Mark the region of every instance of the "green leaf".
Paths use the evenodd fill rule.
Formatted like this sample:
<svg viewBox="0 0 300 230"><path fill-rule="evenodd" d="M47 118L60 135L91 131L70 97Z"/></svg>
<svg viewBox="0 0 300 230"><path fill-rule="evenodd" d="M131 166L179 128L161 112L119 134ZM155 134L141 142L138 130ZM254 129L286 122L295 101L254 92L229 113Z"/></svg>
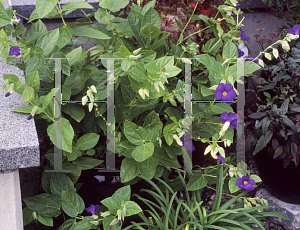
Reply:
<svg viewBox="0 0 300 230"><path fill-rule="evenodd" d="M231 106L227 104L223 103L214 103L210 108L210 110L217 114L222 114L224 112L230 113L231 112L233 113L234 112Z"/></svg>
<svg viewBox="0 0 300 230"><path fill-rule="evenodd" d="M44 63L44 59L40 59L36 56L35 56L29 60L26 64L25 74L27 75L34 71L39 69L42 65Z"/></svg>
<svg viewBox="0 0 300 230"><path fill-rule="evenodd" d="M121 0L117 1L113 0L109 0L110 4L108 8L107 6L107 9L113 12L117 12L124 8L129 4L129 0Z"/></svg>
<svg viewBox="0 0 300 230"><path fill-rule="evenodd" d="M95 133L87 133L89 134L85 134L78 139L77 144L77 145L80 150L87 150L93 148L98 142L100 137L101 136Z"/></svg>
<svg viewBox="0 0 300 230"><path fill-rule="evenodd" d="M62 191L61 200L62 208L65 213L71 217L75 217L82 213L84 211L85 205L83 199L76 193L72 191Z"/></svg>
<svg viewBox="0 0 300 230"><path fill-rule="evenodd" d="M252 179L257 183L262 182L261 178L257 175L251 174L253 175L250 175L251 180Z"/></svg>
<svg viewBox="0 0 300 230"><path fill-rule="evenodd" d="M130 68L132 64L132 60L125 58L127 59L123 59L121 65L122 70L124 71L128 71Z"/></svg>
<svg viewBox="0 0 300 230"><path fill-rule="evenodd" d="M37 213L37 220L41 223L46 226L53 226L53 219L52 217L48 217L41 215Z"/></svg>
<svg viewBox="0 0 300 230"><path fill-rule="evenodd" d="M206 97L210 95L213 95L215 92L215 90L210 89L205 86L202 86L201 88L201 92L204 97Z"/></svg>
<svg viewBox="0 0 300 230"><path fill-rule="evenodd" d="M25 86L31 86L34 90L36 94L39 90L40 86L40 81L38 72L37 70L27 75L25 79Z"/></svg>
<svg viewBox="0 0 300 230"><path fill-rule="evenodd" d="M223 44L222 40L221 40L217 38L213 38L211 39L205 43L204 47L203 45L203 50L210 54L215 55L223 45Z"/></svg>
<svg viewBox="0 0 300 230"><path fill-rule="evenodd" d="M0 4L0 27L3 27L11 23L11 17L9 17L5 10L4 5L1 1Z"/></svg>
<svg viewBox="0 0 300 230"><path fill-rule="evenodd" d="M1 57L6 60L9 55L10 46L8 42L8 38L7 35L3 29L0 32L0 57ZM0 13L1 11L1 6L0 8ZM0 21L1 19L1 18L0 16ZM0 15L1 16L1 12Z"/></svg>
<svg viewBox="0 0 300 230"><path fill-rule="evenodd" d="M132 122L125 120L124 127L124 133L126 137L132 144L137 145L142 145L144 142L148 137L147 132L142 127L138 126Z"/></svg>
<svg viewBox="0 0 300 230"><path fill-rule="evenodd" d="M142 15L146 15L145 14L150 8L154 8L156 3L156 0L152 0L154 1L150 1L143 7L142 11Z"/></svg>
<svg viewBox="0 0 300 230"><path fill-rule="evenodd" d="M93 5L92 7L89 3L83 1L79 1L77 2L69 2L66 4L62 6L62 10L64 11L69 10L84 9L93 9Z"/></svg>
<svg viewBox="0 0 300 230"><path fill-rule="evenodd" d="M41 194L36 196L23 199L28 208L33 211L45 216L52 217L56 217L60 215L61 213L60 209L61 207L61 203L60 198L58 195L54 194L49 194L43 193Z"/></svg>
<svg viewBox="0 0 300 230"><path fill-rule="evenodd" d="M109 210L112 214L116 214L118 209L122 208L121 207L121 200L117 197L109 197L105 199L100 202L105 205Z"/></svg>
<svg viewBox="0 0 300 230"><path fill-rule="evenodd" d="M55 46L58 40L59 36L59 29L54 29L56 30L53 30L44 34L43 36L38 39L36 45L40 46L43 50L44 48L44 55L47 56L51 53Z"/></svg>
<svg viewBox="0 0 300 230"><path fill-rule="evenodd" d="M154 146L152 142L147 142L149 143L142 144L137 146L132 152L132 154L131 154L134 159L139 162L142 162L149 158L153 155L154 150Z"/></svg>
<svg viewBox="0 0 300 230"><path fill-rule="evenodd" d="M161 20L160 20L158 12L154 9L152 8L150 8L145 14L143 18L141 26L142 26L142 27L146 25L151 24L159 28L161 27Z"/></svg>
<svg viewBox="0 0 300 230"><path fill-rule="evenodd" d="M143 26L140 30L140 34L145 38L150 38L150 40L154 38L157 38L160 34L160 29L157 27L151 24L147 24L149 25Z"/></svg>
<svg viewBox="0 0 300 230"><path fill-rule="evenodd" d="M62 190L67 191L76 191L74 187L74 185L70 178L64 173L60 172L52 172L51 175L50 185L51 193L61 196L62 192Z"/></svg>
<svg viewBox="0 0 300 230"><path fill-rule="evenodd" d="M228 183L228 186L231 193L234 193L240 190L240 187L236 185L237 178L231 178Z"/></svg>
<svg viewBox="0 0 300 230"><path fill-rule="evenodd" d="M238 53L237 48L232 41L228 40L224 46L223 51L223 52L222 56L225 61L228 58L236 58L238 57Z"/></svg>
<svg viewBox="0 0 300 230"><path fill-rule="evenodd" d="M62 111L67 114L69 115L75 120L79 123L84 117L85 115L85 111L82 107L77 104L66 104L62 106Z"/></svg>
<svg viewBox="0 0 300 230"><path fill-rule="evenodd" d="M86 26L82 27L79 27L74 30L76 36L84 37L88 38L97 39L111 39L111 37L94 28L93 26Z"/></svg>
<svg viewBox="0 0 300 230"><path fill-rule="evenodd" d="M187 190L190 191L196 191L203 188L207 186L207 181L205 177L204 177L202 172L194 172L187 185Z"/></svg>
<svg viewBox="0 0 300 230"><path fill-rule="evenodd" d="M224 77L225 75L225 67L223 66L212 57L207 54L202 54L198 56L201 58L197 59L200 63L201 63L205 65L206 67L211 73L214 78L220 79Z"/></svg>
<svg viewBox="0 0 300 230"><path fill-rule="evenodd" d="M125 186L120 188L116 191L114 193L112 196L112 197L116 197L120 199L120 200L129 201L130 199L131 194L131 190L130 185Z"/></svg>
<svg viewBox="0 0 300 230"><path fill-rule="evenodd" d="M60 226L59 230L74 230L74 226L75 228L77 221L76 223L76 219L69 219L66 221Z"/></svg>
<svg viewBox="0 0 300 230"><path fill-rule="evenodd" d="M119 51L121 56L127 58L131 55L130 51L124 46L122 46L124 45L120 46Z"/></svg>
<svg viewBox="0 0 300 230"><path fill-rule="evenodd" d="M22 103L28 103L34 99L34 95L35 95L34 89L30 86L26 85L24 91L23 89L22 98L25 101Z"/></svg>
<svg viewBox="0 0 300 230"><path fill-rule="evenodd" d="M283 146L279 146L275 151L273 158L274 159L280 156L283 152Z"/></svg>
<svg viewBox="0 0 300 230"><path fill-rule="evenodd" d="M137 204L133 201L126 201L125 204L126 212L126 216L130 216L140 213L142 210L138 204Z"/></svg>
<svg viewBox="0 0 300 230"><path fill-rule="evenodd" d="M140 32L141 26L141 19L138 17L132 12L131 11L128 15L127 19L129 23L131 30L135 37L143 47L146 47L147 40L141 36Z"/></svg>
<svg viewBox="0 0 300 230"><path fill-rule="evenodd" d="M138 166L138 168L142 175L150 179L152 179L154 177L157 165L158 165L158 161L155 157L151 157L146 160L137 164Z"/></svg>
<svg viewBox="0 0 300 230"><path fill-rule="evenodd" d="M121 176L121 182L124 183L129 181L133 179L139 175L139 170L137 166L137 162L133 159L129 158L126 158L122 160L120 176Z"/></svg>
<svg viewBox="0 0 300 230"><path fill-rule="evenodd" d="M63 25L59 27L59 37L57 42L57 46L60 48L62 48L71 40L73 33L73 29L71 28L67 25ZM66 4L73 3L80 3L78 2L70 2Z"/></svg>
<svg viewBox="0 0 300 230"><path fill-rule="evenodd" d="M57 3L57 0L37 0L36 5L36 9L38 14L40 18L42 18L46 16L48 14L53 10Z"/></svg>
<svg viewBox="0 0 300 230"><path fill-rule="evenodd" d="M173 143L173 135L176 131L177 128L177 124L176 123L172 123L167 125L163 128L163 135L166 141L169 146Z"/></svg>
<svg viewBox="0 0 300 230"><path fill-rule="evenodd" d="M29 224L33 221L33 218L32 213L34 212L27 207L26 207L22 210L23 216L23 226L25 226Z"/></svg>
<svg viewBox="0 0 300 230"><path fill-rule="evenodd" d="M99 165L104 162L103 160L99 160L91 157L79 157L81 158L77 158L75 161L71 162L76 166L78 166L82 167L82 171L83 170L91 169Z"/></svg>
<svg viewBox="0 0 300 230"><path fill-rule="evenodd" d="M54 135L54 125L56 125L56 127L61 127L61 125L60 120L56 121L50 125L49 125L47 129L47 133L50 138L50 139L58 148L68 152L72 152L72 141L74 137L74 132L73 128L69 122L66 118L62 118L61 123L62 121L62 128L61 130L62 136L58 136ZM60 138L60 143L58 141Z"/></svg>
<svg viewBox="0 0 300 230"><path fill-rule="evenodd" d="M28 32L27 36L26 37L26 41L30 43L33 42L37 41L41 36L48 32L47 29L47 28L44 23L40 20L39 20L33 24Z"/></svg>
<svg viewBox="0 0 300 230"><path fill-rule="evenodd" d="M175 155L173 150L171 147L164 145L161 146L164 148L156 147L153 156L155 158L158 160L158 164L163 166L165 167L172 168L180 168L180 165L177 159L177 156L175 152ZM169 150L170 149L175 156L172 155L170 158L169 154L166 151L165 149ZM179 150L181 151L180 147ZM174 158L171 158L172 157Z"/></svg>
<svg viewBox="0 0 300 230"><path fill-rule="evenodd" d="M165 31L162 31L157 39L158 40L154 40L153 44L151 44L148 48L147 46L147 50L153 50L157 47L167 39L169 35L169 33Z"/></svg>

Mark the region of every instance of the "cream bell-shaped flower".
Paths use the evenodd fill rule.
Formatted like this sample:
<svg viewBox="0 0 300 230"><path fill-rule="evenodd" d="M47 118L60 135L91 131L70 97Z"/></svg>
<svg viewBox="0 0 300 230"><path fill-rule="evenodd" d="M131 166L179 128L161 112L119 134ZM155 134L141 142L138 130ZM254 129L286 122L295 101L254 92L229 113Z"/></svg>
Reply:
<svg viewBox="0 0 300 230"><path fill-rule="evenodd" d="M145 94L143 89L140 89L139 92L140 96L144 99L145 99Z"/></svg>
<svg viewBox="0 0 300 230"><path fill-rule="evenodd" d="M91 88L94 93L97 93L96 87L93 85L92 84Z"/></svg>
<svg viewBox="0 0 300 230"><path fill-rule="evenodd" d="M223 126L221 132L219 133L221 137L225 132L226 132L230 125L230 122L228 121L226 121Z"/></svg>
<svg viewBox="0 0 300 230"><path fill-rule="evenodd" d="M84 96L82 99L82 103L83 107L87 102L88 100L87 96Z"/></svg>
<svg viewBox="0 0 300 230"><path fill-rule="evenodd" d="M174 133L173 137L176 141L178 145L183 146L182 142L179 137L175 134Z"/></svg>

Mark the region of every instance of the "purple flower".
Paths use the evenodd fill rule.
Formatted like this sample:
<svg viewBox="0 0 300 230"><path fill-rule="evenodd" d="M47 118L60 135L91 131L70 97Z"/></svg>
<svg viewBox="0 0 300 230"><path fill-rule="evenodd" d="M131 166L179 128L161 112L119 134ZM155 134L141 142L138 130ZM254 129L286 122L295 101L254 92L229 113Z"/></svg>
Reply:
<svg viewBox="0 0 300 230"><path fill-rule="evenodd" d="M34 116L30 115L27 117L27 120L33 119L31 118Z"/></svg>
<svg viewBox="0 0 300 230"><path fill-rule="evenodd" d="M17 46L12 46L10 49L10 55L14 55L18 56L20 53L20 48Z"/></svg>
<svg viewBox="0 0 300 230"><path fill-rule="evenodd" d="M121 226L121 220L118 220L118 221L117 225L120 226Z"/></svg>
<svg viewBox="0 0 300 230"><path fill-rule="evenodd" d="M218 161L219 159L221 163L225 166L225 162L224 158L220 155L218 155L217 158Z"/></svg>
<svg viewBox="0 0 300 230"><path fill-rule="evenodd" d="M228 101L231 101L231 99L235 99L236 97L236 93L231 85L226 83L227 84L221 83L217 88L215 94L216 101L217 100ZM230 104L230 102L225 102L228 104Z"/></svg>
<svg viewBox="0 0 300 230"><path fill-rule="evenodd" d="M107 85L107 82L105 82L104 85Z"/></svg>
<svg viewBox="0 0 300 230"><path fill-rule="evenodd" d="M254 186L252 186L256 184L254 180L252 179L250 179L250 175L246 176L244 176L240 178L237 178L236 185L243 189L246 189L244 190L249 191L254 190Z"/></svg>
<svg viewBox="0 0 300 230"><path fill-rule="evenodd" d="M247 59L256 63L258 63L259 59L249 58Z"/></svg>
<svg viewBox="0 0 300 230"><path fill-rule="evenodd" d="M237 48L238 50L238 58L244 56L244 53L241 49Z"/></svg>
<svg viewBox="0 0 300 230"><path fill-rule="evenodd" d="M300 35L300 25L295 25L287 31L290 31L288 32L294 35Z"/></svg>
<svg viewBox="0 0 300 230"><path fill-rule="evenodd" d="M5 95L5 97L7 97L11 95L11 92L7 92Z"/></svg>
<svg viewBox="0 0 300 230"><path fill-rule="evenodd" d="M237 114L230 112L231 113L223 112L220 116L222 123L225 124L225 122L229 122L230 124L229 128L230 127L232 129L234 129L237 125Z"/></svg>
<svg viewBox="0 0 300 230"><path fill-rule="evenodd" d="M240 8L242 6L240 4L236 4L236 8Z"/></svg>
<svg viewBox="0 0 300 230"><path fill-rule="evenodd" d="M20 20L19 23L23 24L23 18L19 17L21 16L16 16L16 18ZM16 24L13 24L15 30L16 27Z"/></svg>
<svg viewBox="0 0 300 230"><path fill-rule="evenodd" d="M57 4L58 9L62 9L61 8L60 4Z"/></svg>
<svg viewBox="0 0 300 230"><path fill-rule="evenodd" d="M193 141L187 141L186 146L187 144L186 148L191 151L191 152L195 150L195 148L192 142ZM183 146L185 146L184 137L186 136L184 135L183 134L182 139ZM187 139L189 139L189 135L187 135Z"/></svg>
<svg viewBox="0 0 300 230"><path fill-rule="evenodd" d="M231 12L231 16L236 16L236 14L232 13Z"/></svg>
<svg viewBox="0 0 300 230"><path fill-rule="evenodd" d="M197 52L196 55L200 55L200 52Z"/></svg>
<svg viewBox="0 0 300 230"><path fill-rule="evenodd" d="M92 205L87 208L85 208L85 210L93 215L96 215L97 212L100 206L101 205Z"/></svg>
<svg viewBox="0 0 300 230"><path fill-rule="evenodd" d="M247 41L249 41L246 35L242 29L243 28L240 28L241 38Z"/></svg>

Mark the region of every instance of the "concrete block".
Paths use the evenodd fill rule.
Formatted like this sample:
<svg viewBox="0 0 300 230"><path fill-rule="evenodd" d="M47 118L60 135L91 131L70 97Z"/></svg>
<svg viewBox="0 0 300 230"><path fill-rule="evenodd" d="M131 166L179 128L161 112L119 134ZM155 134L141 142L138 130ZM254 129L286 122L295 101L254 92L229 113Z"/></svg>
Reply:
<svg viewBox="0 0 300 230"><path fill-rule="evenodd" d="M18 169L14 171L9 173L4 173L0 174L0 205L0 230L23 230L23 222L22 207L19 176L19 171Z"/></svg>
<svg viewBox="0 0 300 230"><path fill-rule="evenodd" d="M23 104L22 96L14 92L9 97L5 97L5 92L2 87L4 80L2 74L14 74L19 77L23 84L25 83L25 78L21 77L24 73L17 68L13 66L0 63L0 84L1 88L0 98L1 102L0 125L0 171L7 172L20 168L35 167L40 165L39 144L34 119L28 120L26 119L29 114L25 114L13 112L11 110L22 106L26 106L29 104Z"/></svg>
<svg viewBox="0 0 300 230"><path fill-rule="evenodd" d="M262 198L263 198L268 201L268 206L272 206L271 211L276 211L281 212L287 214L287 217L291 220L289 221L284 219L278 218L274 218L272 217L271 221L275 223L284 227L284 229L289 230L299 230L300 228L300 205L292 204L284 202L272 196L266 189L262 188L256 192L256 196Z"/></svg>

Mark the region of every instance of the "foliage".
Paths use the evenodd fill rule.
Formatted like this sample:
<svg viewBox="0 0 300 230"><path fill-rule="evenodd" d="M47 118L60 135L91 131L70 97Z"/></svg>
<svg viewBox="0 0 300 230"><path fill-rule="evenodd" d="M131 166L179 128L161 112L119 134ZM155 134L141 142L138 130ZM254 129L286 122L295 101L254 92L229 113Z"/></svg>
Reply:
<svg viewBox="0 0 300 230"><path fill-rule="evenodd" d="M192 182L194 177L198 172L188 176L188 184L179 171L178 176L172 181L168 182L158 178L159 183L157 184L145 177L141 177L153 186L152 190L141 189L150 194L156 201L155 203L149 200L143 198L138 195L135 195L151 209L145 211L151 216L147 218L145 213L139 213L142 222L132 222L132 224L123 230L135 229L151 229L155 230L162 229L175 229L173 230L185 229L253 229L253 224L257 224L262 229L264 229L263 225L266 225L265 217L272 216L287 219L284 215L278 212L264 212L270 207L265 200L259 199L247 198L242 197L248 192L246 190L237 196L229 200L221 206L222 188L227 182L226 178L228 167L224 170L222 166L218 162L216 197L211 210L207 210L202 206L201 195L204 187L199 185L189 193L188 185ZM174 188L175 179L179 183L183 191ZM253 208L250 202L257 206ZM185 190L185 196L182 194ZM142 228L143 226L147 228Z"/></svg>
<svg viewBox="0 0 300 230"><path fill-rule="evenodd" d="M83 1L71 2L60 7L57 0L37 0L36 8L28 20L32 25L27 34L24 25L17 19L15 11L10 8L5 9L0 0L0 55L8 64L13 65L24 71L26 79L24 86L18 76L11 74L4 74L3 88L8 96L14 91L22 96L23 102L31 104L11 111L30 114L29 119L36 115L50 122L47 128L47 132L53 144L63 151L62 169L71 171L67 173L54 173L44 172L42 178L44 193L25 199L27 207L23 210L27 224L32 221L32 216L40 222L49 226L53 225L53 218L63 213L73 218L66 221L63 226L67 229L99 229L97 218L79 216L83 211L85 206L83 200L76 192L80 187L77 181L82 171L93 168L101 164L106 154L99 140L107 136L107 126L115 125L115 152L123 157L120 174L122 183L135 184L141 177L151 179L169 173L171 169L179 169L183 167L178 160L184 158L185 150L180 139L184 134L184 72L186 63L191 62L194 74L192 78L193 84L191 89L194 100L210 100L211 103L195 103L192 127L194 140L200 140L209 144L206 153L210 152L214 158L218 152L225 157L225 152L220 143L227 147L233 143L234 128L228 129L230 121L222 122L220 114L233 113L233 108L228 104L217 102L214 96L221 83L229 85L236 93L238 45L241 41L240 36L241 21L235 22L231 14L243 14L235 8L237 0L227 0L216 9L221 18L211 17L202 14L196 15L197 3L185 27L180 25L181 35L178 41L165 42L169 34L161 29L161 19L155 8L155 0L148 3L142 8L134 3L130 5L131 11L125 19L112 14L129 5L129 0L106 0L101 2L98 11L75 21L66 23L63 16L77 9L92 9L91 5ZM113 196L101 202L110 210L102 215L104 230L109 229L112 224L117 230L125 216L133 215L140 211L137 205L129 201L129 197ZM83 104L62 104L62 138L54 136L54 127L59 124L54 119L54 92L62 92L62 102L75 101ZM95 102L107 99L107 88L111 83L115 83L115 124L106 124L107 109L104 103ZM194 173L186 189L192 191L205 184L205 174L214 173L208 170L203 174ZM54 58L68 58L61 61L61 89L54 87L55 63ZM41 18L61 17L63 24L49 32ZM183 35L188 23L193 20L207 26L184 38ZM210 34L210 39L201 47L190 39L197 33ZM245 63L245 76L249 76L261 67L248 59ZM213 208L215 212L220 205L223 180L222 176L217 178L218 188L218 198ZM46 155L47 169L54 168L54 153L50 150ZM87 50L82 46L89 38L98 44ZM107 58L115 58L113 75ZM7 39L11 35L18 38L17 42ZM282 46L287 50L286 41L282 40ZM44 82L44 87L40 88L40 80ZM92 16L98 22L93 24ZM128 187L123 187L128 195ZM17 24L15 29L10 23ZM78 37L87 38L79 41ZM88 103L88 109L83 106ZM16 58L22 61L17 63ZM224 20L228 23L225 27Z"/></svg>
<svg viewBox="0 0 300 230"><path fill-rule="evenodd" d="M270 61L266 62L267 66L263 69L267 76L267 81L264 80L258 83L256 94L258 95L256 105L257 109L254 113L249 113L248 117L251 118L247 125L251 126L251 131L248 135L249 140L253 140L254 150L254 155L267 146L269 156L275 159L283 159L283 163L285 168L289 165L292 158L296 166L299 164L300 145L299 138L300 129L297 123L297 115L300 110L299 86L300 84L300 67L299 63L300 53L300 45L299 39L294 40L290 40L289 46L292 48L287 52L281 48L277 51L269 52Z"/></svg>

